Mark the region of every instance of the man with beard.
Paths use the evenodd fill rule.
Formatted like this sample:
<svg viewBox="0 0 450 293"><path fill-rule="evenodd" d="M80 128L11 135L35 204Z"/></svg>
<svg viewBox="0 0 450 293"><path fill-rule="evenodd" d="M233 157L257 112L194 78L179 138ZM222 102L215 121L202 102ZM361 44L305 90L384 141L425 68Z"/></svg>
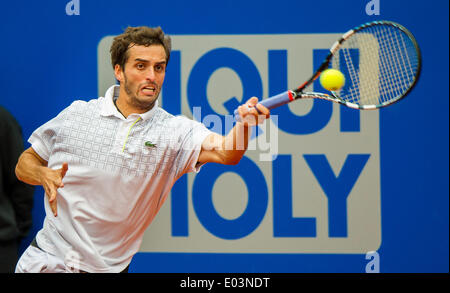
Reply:
<svg viewBox="0 0 450 293"><path fill-rule="evenodd" d="M210 162L225 164L237 164L247 149L250 127L260 123L269 116L269 110L257 103L258 99L254 97L238 108L241 121L224 137L210 131L202 124L182 116L172 116L157 105L170 56L171 41L160 28L138 27L128 27L125 32L115 38L110 50L115 76L120 84L109 88L104 96L90 101L75 101L56 117L35 130L29 139L31 147L22 154L16 167L16 174L19 179L29 184L43 186L47 199L45 203L46 216L42 228L17 264L16 272L126 272L134 254L138 251L145 231L161 207L176 180L188 172L198 172L203 164Z"/></svg>

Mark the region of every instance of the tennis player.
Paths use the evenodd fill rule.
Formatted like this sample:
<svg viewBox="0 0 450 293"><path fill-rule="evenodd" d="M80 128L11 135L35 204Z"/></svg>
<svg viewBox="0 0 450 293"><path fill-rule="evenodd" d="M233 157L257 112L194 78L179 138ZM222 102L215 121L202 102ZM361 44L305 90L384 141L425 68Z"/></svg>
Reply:
<svg viewBox="0 0 450 293"><path fill-rule="evenodd" d="M237 164L246 151L250 127L260 123L269 116L269 109L257 103L258 99L254 97L238 108L242 122L238 122L228 135L222 136L211 132L202 124L182 116L173 116L158 106L158 99L163 83L171 49L171 40L160 28L130 27L114 39L110 52L115 75L120 85L112 85L102 97L89 101L75 101L54 118L34 131L28 141L32 145L21 156L16 167L16 175L21 181L34 185L42 185L46 193L45 207L46 215L42 228L18 261L15 272L127 272L133 256L139 249L145 231L165 201L175 181L187 172L198 172L203 164L210 162L225 164Z"/></svg>

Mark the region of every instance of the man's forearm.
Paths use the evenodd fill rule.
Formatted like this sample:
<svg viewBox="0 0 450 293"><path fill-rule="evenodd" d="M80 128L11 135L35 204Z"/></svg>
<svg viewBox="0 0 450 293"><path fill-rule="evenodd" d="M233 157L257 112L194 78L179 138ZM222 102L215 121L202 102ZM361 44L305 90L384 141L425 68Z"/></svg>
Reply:
<svg viewBox="0 0 450 293"><path fill-rule="evenodd" d="M39 157L36 153L35 155L31 148L27 150L20 156L17 164L15 170L16 175L19 180L31 185L42 185L41 179L40 175L43 169L47 167L47 162Z"/></svg>
<svg viewBox="0 0 450 293"><path fill-rule="evenodd" d="M64 162L61 168L54 170L47 167L48 162L43 159L31 148L29 148L20 156L16 168L16 176L22 181L31 185L42 185L49 201L50 207L55 217L57 216L57 206L56 197L58 188L63 188L64 186L62 181L68 169L68 163Z"/></svg>
<svg viewBox="0 0 450 293"><path fill-rule="evenodd" d="M237 164L241 159L246 151L248 147L248 143L251 132L250 127L246 126L242 123L238 122L229 134L224 138L222 148L223 155L227 164Z"/></svg>

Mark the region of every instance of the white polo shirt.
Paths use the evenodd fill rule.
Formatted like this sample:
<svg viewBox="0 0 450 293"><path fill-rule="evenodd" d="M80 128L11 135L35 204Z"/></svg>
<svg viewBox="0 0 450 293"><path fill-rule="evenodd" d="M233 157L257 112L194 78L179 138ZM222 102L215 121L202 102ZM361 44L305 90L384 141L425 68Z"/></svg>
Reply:
<svg viewBox="0 0 450 293"><path fill-rule="evenodd" d="M90 272L120 272L128 266L133 256L139 249L144 232L161 207L175 181L184 174L191 171L199 172L200 166L196 166L202 142L211 132L202 124L182 116L174 116L161 109L157 104L149 111L143 114L132 114L125 119L113 103L113 96L118 96L119 86L111 86L103 97L89 101L75 101L56 117L37 129L28 140L36 152L44 159L48 161L48 167L55 169L61 168L63 162L68 162L68 172L63 180L65 187L58 189L57 200L58 216L54 218L47 199L45 202L46 215L42 229L38 233L36 239L40 248L61 258L74 262L79 262L79 269Z"/></svg>

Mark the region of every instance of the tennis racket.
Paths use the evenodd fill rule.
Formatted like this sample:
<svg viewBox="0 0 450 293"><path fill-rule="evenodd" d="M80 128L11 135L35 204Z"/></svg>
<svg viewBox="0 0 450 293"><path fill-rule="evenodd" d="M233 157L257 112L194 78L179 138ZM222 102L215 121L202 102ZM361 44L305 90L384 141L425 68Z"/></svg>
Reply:
<svg viewBox="0 0 450 293"><path fill-rule="evenodd" d="M405 97L411 90L417 82L420 74L421 66L421 57L419 47L413 35L402 25L389 21L374 21L359 26L347 32L337 41L332 46L329 54L312 77L297 88L263 100L259 103L270 109L275 108L299 99L310 98L317 98L339 103L348 107L361 110L376 109L390 105ZM328 68L337 69L343 73L346 81L345 86L336 91L331 91L329 94L303 91L311 84ZM241 120L236 109L234 113L237 122Z"/></svg>

